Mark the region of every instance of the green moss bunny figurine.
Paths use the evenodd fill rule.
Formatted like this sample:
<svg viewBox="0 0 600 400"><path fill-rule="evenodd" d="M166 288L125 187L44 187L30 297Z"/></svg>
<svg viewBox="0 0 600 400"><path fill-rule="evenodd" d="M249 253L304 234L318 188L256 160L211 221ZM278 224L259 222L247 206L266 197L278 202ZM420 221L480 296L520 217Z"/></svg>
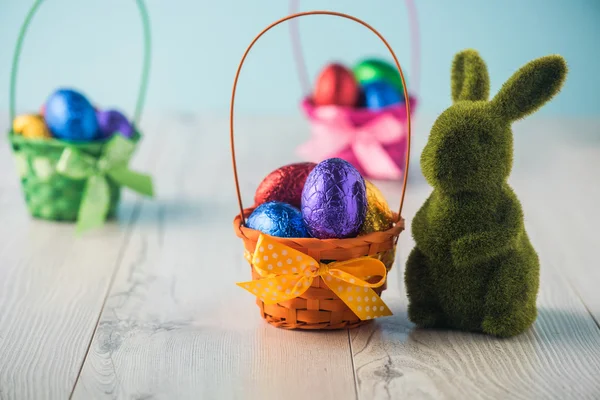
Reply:
<svg viewBox="0 0 600 400"><path fill-rule="evenodd" d="M456 55L452 65L451 84L453 104L439 116L432 128L427 144L421 155L421 167L425 177L434 190L414 217L411 230L416 244L407 261L405 279L409 302L408 313L410 320L420 327L433 327L477 331L501 337L509 337L523 332L534 322L537 313L536 300L539 283L539 260L525 230L521 204L507 182L512 166L513 151L512 122L534 112L559 92L566 77L567 67L563 58L556 55L546 56L530 62L517 71L502 87L497 95L489 102L489 78L486 65L475 50L465 50Z"/></svg>

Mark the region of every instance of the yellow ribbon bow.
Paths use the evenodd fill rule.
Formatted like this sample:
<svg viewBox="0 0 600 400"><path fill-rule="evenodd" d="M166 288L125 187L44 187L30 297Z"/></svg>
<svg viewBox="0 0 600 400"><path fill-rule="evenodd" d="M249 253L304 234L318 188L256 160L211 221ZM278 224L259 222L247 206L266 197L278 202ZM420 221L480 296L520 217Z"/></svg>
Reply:
<svg viewBox="0 0 600 400"><path fill-rule="evenodd" d="M236 284L258 297L266 304L274 304L295 298L299 296L309 289L314 278L320 276L328 287L362 320L370 319L392 315L390 309L372 289L382 286L385 282L387 271L385 266L380 260L369 257L362 257L344 261L333 262L329 264L320 264L313 258L292 248L282 244L265 235L260 235L253 255L249 259L262 279L238 283ZM380 280L375 283L368 283L368 278L380 275Z"/></svg>

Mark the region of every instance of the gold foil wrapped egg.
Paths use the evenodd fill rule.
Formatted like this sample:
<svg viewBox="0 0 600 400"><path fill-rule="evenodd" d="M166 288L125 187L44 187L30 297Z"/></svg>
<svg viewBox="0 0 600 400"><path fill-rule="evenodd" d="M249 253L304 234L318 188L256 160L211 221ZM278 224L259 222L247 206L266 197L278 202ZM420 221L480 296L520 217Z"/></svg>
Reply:
<svg viewBox="0 0 600 400"><path fill-rule="evenodd" d="M358 235L363 235L378 231L384 231L391 228L393 225L393 214L385 198L378 188L374 184L367 180L365 180L366 187L367 207L365 220Z"/></svg>
<svg viewBox="0 0 600 400"><path fill-rule="evenodd" d="M26 115L21 115L15 118L13 122L13 132L16 134L20 134L26 138L37 139L46 139L52 137L48 128L44 120L41 116L37 115L28 114Z"/></svg>

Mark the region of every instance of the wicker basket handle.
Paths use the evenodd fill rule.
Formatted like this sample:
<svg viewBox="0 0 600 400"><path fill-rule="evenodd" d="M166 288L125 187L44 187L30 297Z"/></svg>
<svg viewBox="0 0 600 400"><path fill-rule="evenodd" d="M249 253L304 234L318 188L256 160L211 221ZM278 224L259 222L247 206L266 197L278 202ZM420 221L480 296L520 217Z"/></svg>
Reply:
<svg viewBox="0 0 600 400"><path fill-rule="evenodd" d="M355 17L342 13L330 11L307 11L289 15L274 22L265 28L254 38L245 51L239 64L235 76L232 91L230 107L230 140L233 170L242 226L244 223L244 217L242 200L237 170L234 141L234 107L236 90L238 81L243 64L250 51L259 38L272 28L286 21L303 16L312 15L328 15L345 18L356 22L367 28L380 38L390 52L399 71L403 86L404 96L408 99L408 93L403 71L395 54L388 42L377 30L367 23ZM407 183L410 156L411 138L411 122L410 101L405 102L407 121L407 151L401 197L397 221L401 220L401 216Z"/></svg>
<svg viewBox="0 0 600 400"><path fill-rule="evenodd" d="M140 14L142 24L144 40L144 55L142 69L142 74L133 120L136 124L138 123L144 106L149 78L151 51L151 40L149 16L145 5L144 0L135 0ZM46 0L36 0L30 9L21 27L15 48L12 63L10 79L9 102L9 113L10 121L13 121L16 115L16 84L18 72L18 66L24 39L29 26L32 19L39 7Z"/></svg>
<svg viewBox="0 0 600 400"><path fill-rule="evenodd" d="M411 56L410 73L412 76L411 85L416 96L419 92L420 76L420 51L421 49L419 31L419 22L415 5L413 0L405 0L405 5L408 12L409 34L411 50ZM307 95L310 91L310 83L300 40L299 30L297 20L290 22L289 26L293 53L296 65L296 68L302 89ZM296 13L300 0L290 0L289 10L289 14Z"/></svg>

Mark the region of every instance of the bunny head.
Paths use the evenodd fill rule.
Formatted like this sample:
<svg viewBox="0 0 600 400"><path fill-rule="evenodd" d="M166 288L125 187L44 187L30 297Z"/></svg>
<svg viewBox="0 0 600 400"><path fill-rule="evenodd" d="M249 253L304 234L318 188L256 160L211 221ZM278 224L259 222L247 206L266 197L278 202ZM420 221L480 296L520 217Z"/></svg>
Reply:
<svg viewBox="0 0 600 400"><path fill-rule="evenodd" d="M432 186L445 192L454 193L464 191L483 191L496 188L508 178L512 165L512 122L534 112L560 91L567 72L567 67L563 58L556 55L547 56L531 61L516 72L502 87L496 96L489 102L489 77L486 64L475 50L465 50L455 56L452 67L451 82L453 105L443 112L434 123L427 143L421 155L421 165L424 176Z"/></svg>

